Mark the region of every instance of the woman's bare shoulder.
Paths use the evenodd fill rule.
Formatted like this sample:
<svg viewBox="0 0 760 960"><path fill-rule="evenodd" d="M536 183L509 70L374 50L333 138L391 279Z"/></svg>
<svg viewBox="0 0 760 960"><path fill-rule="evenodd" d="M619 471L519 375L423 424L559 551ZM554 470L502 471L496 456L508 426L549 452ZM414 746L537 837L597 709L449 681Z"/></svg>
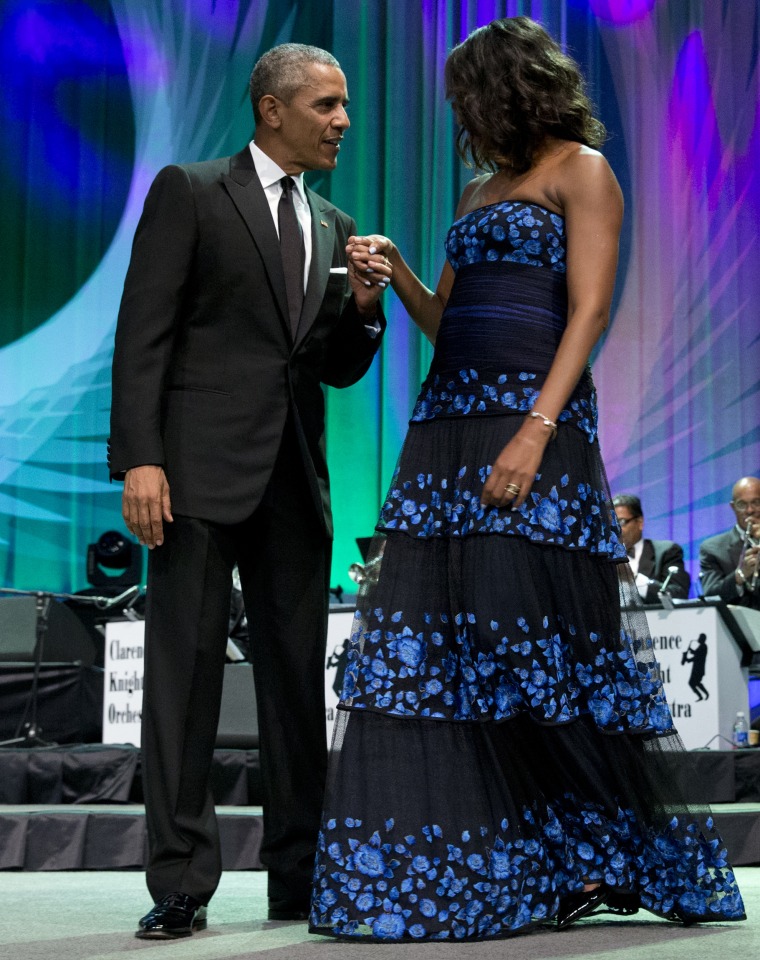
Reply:
<svg viewBox="0 0 760 960"><path fill-rule="evenodd" d="M606 208L610 214L622 216L623 204L622 192L611 166L600 151L581 144L573 144L574 148L567 151L554 171L554 179L557 201L565 212L583 206L591 209Z"/></svg>
<svg viewBox="0 0 760 960"><path fill-rule="evenodd" d="M466 184L461 195L456 212L457 219L471 210L476 209L480 204L480 199L486 186L492 177L491 173L484 173L475 177Z"/></svg>
<svg viewBox="0 0 760 960"><path fill-rule="evenodd" d="M564 154L556 169L555 174L558 187L563 193L572 192L577 189L583 191L590 190L609 191L616 192L620 189L616 178L609 163L600 151L582 144L574 144Z"/></svg>

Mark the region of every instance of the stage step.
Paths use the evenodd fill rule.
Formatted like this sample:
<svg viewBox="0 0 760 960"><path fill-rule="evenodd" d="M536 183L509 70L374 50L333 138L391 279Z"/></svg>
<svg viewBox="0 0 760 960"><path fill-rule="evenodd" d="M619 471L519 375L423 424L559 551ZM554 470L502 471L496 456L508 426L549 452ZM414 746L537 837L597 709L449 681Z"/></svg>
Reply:
<svg viewBox="0 0 760 960"><path fill-rule="evenodd" d="M146 841L139 749L130 745L81 744L46 748L7 748L0 750L0 870L141 869L145 861ZM672 755L674 773L681 779L689 803L697 807L710 802L733 865L760 865L760 749L737 751L700 751ZM220 825L224 870L260 869L259 853L262 834L261 781L258 750L217 749L213 757L211 784Z"/></svg>
<svg viewBox="0 0 760 960"><path fill-rule="evenodd" d="M33 871L141 869L145 864L146 840L144 809L141 805L78 804L74 805L0 805L0 869ZM256 806L225 806L217 810L222 847L223 869L228 870L262 870L259 853L263 829L261 808ZM712 809L716 824L724 839L733 866L760 865L760 804L715 804Z"/></svg>
<svg viewBox="0 0 760 960"><path fill-rule="evenodd" d="M144 806L136 804L123 805L101 804L35 805L0 805L0 870L103 870L142 869L146 860L147 839ZM222 850L223 870L262 870L259 853L263 831L262 808L257 806L226 806L217 810Z"/></svg>

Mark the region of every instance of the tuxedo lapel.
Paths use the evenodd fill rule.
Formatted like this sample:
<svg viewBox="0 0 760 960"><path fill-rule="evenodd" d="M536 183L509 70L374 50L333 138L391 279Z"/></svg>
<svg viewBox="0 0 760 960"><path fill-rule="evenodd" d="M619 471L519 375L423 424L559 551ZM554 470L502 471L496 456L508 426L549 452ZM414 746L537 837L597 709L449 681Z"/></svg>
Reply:
<svg viewBox="0 0 760 960"><path fill-rule="evenodd" d="M289 340L292 340L289 319L285 281L279 242L269 205L254 166L250 151L246 145L243 151L231 157L229 176L223 176L224 185L248 228L260 254L279 308L280 320Z"/></svg>
<svg viewBox="0 0 760 960"><path fill-rule="evenodd" d="M735 569L738 564L741 555L743 543L743 538L739 533L735 525L730 532L730 536L727 550L729 561L729 565L731 569Z"/></svg>
<svg viewBox="0 0 760 960"><path fill-rule="evenodd" d="M323 300L332 263L335 240L335 208L324 203L320 197L307 188L307 196L311 212L312 226L312 253L307 285L295 346L299 346L307 334L314 322Z"/></svg>
<svg viewBox="0 0 760 960"><path fill-rule="evenodd" d="M652 577L654 572L655 562L655 557L654 548L651 540L645 539L643 542L643 547L638 569L638 572L648 577Z"/></svg>

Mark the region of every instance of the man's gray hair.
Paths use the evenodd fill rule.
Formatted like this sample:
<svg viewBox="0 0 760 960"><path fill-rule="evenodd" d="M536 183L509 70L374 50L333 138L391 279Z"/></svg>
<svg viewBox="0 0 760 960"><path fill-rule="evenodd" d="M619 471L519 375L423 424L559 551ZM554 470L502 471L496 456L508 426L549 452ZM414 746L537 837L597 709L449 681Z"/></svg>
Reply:
<svg viewBox="0 0 760 960"><path fill-rule="evenodd" d="M288 104L299 88L304 85L303 68L309 63L317 63L336 68L341 68L334 55L318 47L295 43L286 43L274 47L262 55L253 68L249 83L250 98L256 123L260 121L259 103L262 97L269 93Z"/></svg>

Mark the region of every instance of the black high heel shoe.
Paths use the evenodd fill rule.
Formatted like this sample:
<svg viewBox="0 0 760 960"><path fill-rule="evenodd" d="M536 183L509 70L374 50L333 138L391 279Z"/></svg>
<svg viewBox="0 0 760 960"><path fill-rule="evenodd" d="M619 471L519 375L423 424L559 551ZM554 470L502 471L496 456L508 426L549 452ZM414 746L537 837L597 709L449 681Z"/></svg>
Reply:
<svg viewBox="0 0 760 960"><path fill-rule="evenodd" d="M607 890L601 885L591 890L587 890L571 893L560 900L557 916L557 925L559 929L564 929L604 904L607 897Z"/></svg>
<svg viewBox="0 0 760 960"><path fill-rule="evenodd" d="M606 911L615 915L622 916L631 916L637 913L640 908L640 898L638 893L634 892L621 891L616 888L607 888Z"/></svg>

